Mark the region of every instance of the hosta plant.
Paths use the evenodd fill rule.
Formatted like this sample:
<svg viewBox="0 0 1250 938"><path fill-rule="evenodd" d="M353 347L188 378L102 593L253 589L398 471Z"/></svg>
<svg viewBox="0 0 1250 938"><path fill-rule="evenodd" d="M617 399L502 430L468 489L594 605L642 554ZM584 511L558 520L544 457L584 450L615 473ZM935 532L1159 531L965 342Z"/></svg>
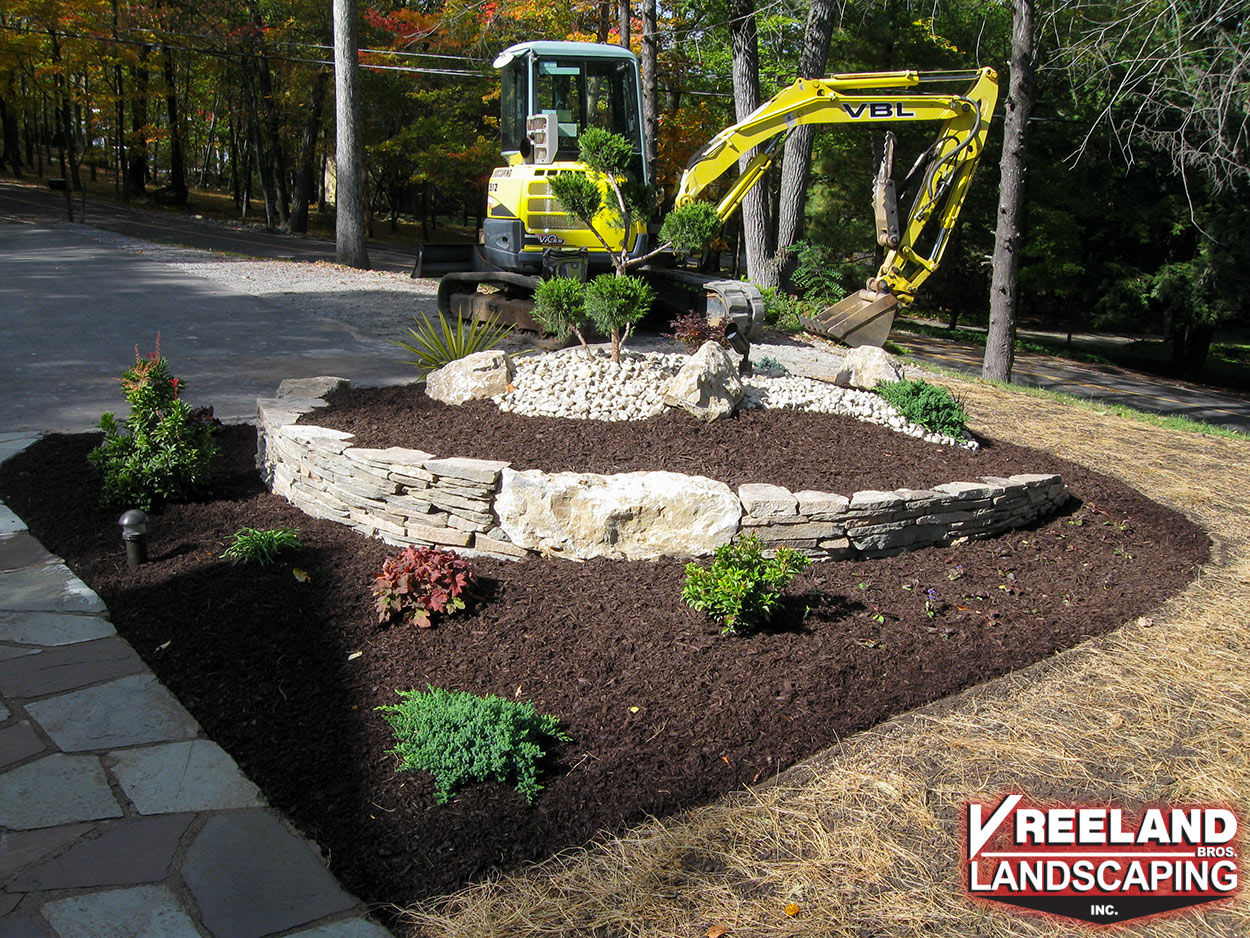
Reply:
<svg viewBox="0 0 1250 938"><path fill-rule="evenodd" d="M386 558L380 572L374 577L373 594L380 624L398 622L428 629L432 624L432 615L457 611L465 607L465 595L474 580L468 564L454 552L431 547L407 547L399 556Z"/></svg>
<svg viewBox="0 0 1250 938"><path fill-rule="evenodd" d="M158 336L155 350L145 357L135 348L136 361L123 375L120 383L131 413L122 421L109 412L102 415L99 424L106 437L87 457L101 476L101 504L108 506L136 507L149 512L166 502L187 497L207 484L216 450L211 409L193 411L180 396L186 383L171 375L166 360L161 356Z"/></svg>
<svg viewBox="0 0 1250 938"><path fill-rule="evenodd" d="M232 564L255 563L265 566L275 562L281 552L301 548L298 528L257 529L243 528L235 533L232 543L227 547L222 557L231 560Z"/></svg>
<svg viewBox="0 0 1250 938"><path fill-rule="evenodd" d="M557 717L537 714L531 701L517 702L494 696L478 696L462 691L449 691L429 686L426 691L401 691L399 704L380 708L394 733L395 747L387 752L398 756L400 770L428 771L434 777L436 802L445 803L466 784L491 780L510 784L531 803L542 787L537 780L538 768L547 740L567 741L569 737L559 729Z"/></svg>
<svg viewBox="0 0 1250 938"><path fill-rule="evenodd" d="M692 608L706 612L722 623L722 634L741 633L756 629L770 621L780 595L793 577L808 567L812 561L792 548L779 547L772 558L764 556L764 543L755 535L748 535L735 542L723 545L715 551L712 563L706 567L694 562L687 565L685 582L681 596Z"/></svg>

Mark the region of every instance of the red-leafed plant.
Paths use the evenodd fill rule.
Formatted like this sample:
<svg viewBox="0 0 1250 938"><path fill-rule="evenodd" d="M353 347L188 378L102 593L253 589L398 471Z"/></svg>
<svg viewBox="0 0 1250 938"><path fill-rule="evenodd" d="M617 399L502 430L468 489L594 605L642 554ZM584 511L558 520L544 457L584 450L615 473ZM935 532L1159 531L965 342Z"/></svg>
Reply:
<svg viewBox="0 0 1250 938"><path fill-rule="evenodd" d="M450 613L465 607L464 595L474 579L468 564L454 552L437 548L408 547L397 557L388 557L384 562L381 572L375 577L373 591L380 623L397 622L427 628L432 625L431 615L435 613Z"/></svg>

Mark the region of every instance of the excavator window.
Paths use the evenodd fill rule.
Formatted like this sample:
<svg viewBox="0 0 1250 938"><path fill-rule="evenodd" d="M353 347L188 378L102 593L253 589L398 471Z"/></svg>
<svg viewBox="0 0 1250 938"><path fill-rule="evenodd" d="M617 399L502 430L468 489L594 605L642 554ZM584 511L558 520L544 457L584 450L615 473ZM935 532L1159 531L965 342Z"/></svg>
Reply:
<svg viewBox="0 0 1250 938"><path fill-rule="evenodd" d="M518 152L527 155L526 118L528 113L527 76L527 60L522 57L512 61L503 71L501 77L501 148L503 153Z"/></svg>
<svg viewBox="0 0 1250 938"><path fill-rule="evenodd" d="M620 133L630 140L636 151L641 152L637 98L633 69L621 62L609 60L539 59L535 72L535 113L547 113L555 117L558 130L557 160L574 160L578 158L577 138L583 128L593 126Z"/></svg>

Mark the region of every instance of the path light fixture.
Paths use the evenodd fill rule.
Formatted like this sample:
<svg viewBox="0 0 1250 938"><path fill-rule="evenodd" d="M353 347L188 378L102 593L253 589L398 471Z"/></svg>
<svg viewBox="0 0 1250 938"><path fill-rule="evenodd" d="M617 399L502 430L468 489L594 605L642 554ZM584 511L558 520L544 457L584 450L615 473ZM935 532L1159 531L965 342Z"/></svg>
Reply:
<svg viewBox="0 0 1250 938"><path fill-rule="evenodd" d="M139 509L131 509L122 514L118 522L122 527L122 537L126 548L128 567L135 568L147 562L147 515Z"/></svg>

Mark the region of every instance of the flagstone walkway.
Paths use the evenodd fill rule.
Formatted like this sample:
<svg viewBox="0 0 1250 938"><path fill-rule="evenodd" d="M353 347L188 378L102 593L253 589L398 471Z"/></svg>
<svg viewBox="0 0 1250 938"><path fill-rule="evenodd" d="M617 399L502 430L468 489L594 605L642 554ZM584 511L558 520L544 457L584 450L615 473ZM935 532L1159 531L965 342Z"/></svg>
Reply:
<svg viewBox="0 0 1250 938"><path fill-rule="evenodd" d="M279 934L293 938L389 938L390 933L368 919L363 905L339 886L313 844L303 838L271 807L225 751L205 737L197 723L114 630L102 600L30 535L22 521L0 502L0 938L260 938ZM30 435L0 434L0 462L34 441Z"/></svg>

